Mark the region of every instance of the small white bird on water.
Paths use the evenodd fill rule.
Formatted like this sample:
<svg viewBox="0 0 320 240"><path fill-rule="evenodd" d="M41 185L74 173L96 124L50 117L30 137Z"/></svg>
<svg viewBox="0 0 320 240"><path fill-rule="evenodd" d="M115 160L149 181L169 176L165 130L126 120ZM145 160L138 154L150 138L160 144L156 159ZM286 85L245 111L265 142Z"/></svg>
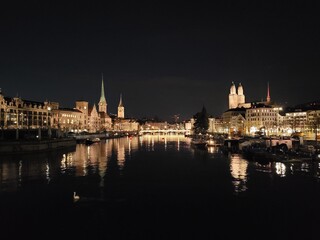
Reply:
<svg viewBox="0 0 320 240"><path fill-rule="evenodd" d="M76 192L74 192L73 195L73 202L75 202L79 201L80 198L77 194L76 196Z"/></svg>

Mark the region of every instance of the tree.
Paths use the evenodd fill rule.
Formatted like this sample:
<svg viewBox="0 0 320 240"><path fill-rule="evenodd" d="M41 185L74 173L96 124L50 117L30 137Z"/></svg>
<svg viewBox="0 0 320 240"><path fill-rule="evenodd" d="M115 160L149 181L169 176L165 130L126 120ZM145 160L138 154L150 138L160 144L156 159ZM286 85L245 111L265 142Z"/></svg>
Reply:
<svg viewBox="0 0 320 240"><path fill-rule="evenodd" d="M205 107L203 105L202 111L195 114L193 117L195 119L194 126L194 130L195 134L206 134L209 127L209 121L207 112Z"/></svg>

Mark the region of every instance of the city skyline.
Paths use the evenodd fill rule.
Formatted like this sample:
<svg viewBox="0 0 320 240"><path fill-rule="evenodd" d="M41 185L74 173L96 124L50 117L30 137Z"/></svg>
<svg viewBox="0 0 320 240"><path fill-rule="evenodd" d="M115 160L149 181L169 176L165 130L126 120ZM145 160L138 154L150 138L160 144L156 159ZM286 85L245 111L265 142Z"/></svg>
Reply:
<svg viewBox="0 0 320 240"><path fill-rule="evenodd" d="M162 3L137 3L123 2L121 6L115 3L79 5L68 4L62 6L39 3L36 7L31 4L5 8L6 12L1 17L0 28L4 34L0 39L1 46L0 85L4 94L12 97L18 95L25 99L40 101L57 101L64 107L74 107L75 100L86 99L91 105L98 103L100 95L101 71L104 75L106 98L110 113L116 113L121 92L127 116L140 118L157 116L170 121L174 115L179 114L182 119L189 119L205 105L209 114L217 117L228 108L228 94L231 82L242 83L247 102L265 99L267 95L267 85L269 81L271 100L291 106L319 99L319 37L317 7L305 3L286 5L268 3L235 5L224 3L213 5L178 4L174 2L169 5Z"/></svg>

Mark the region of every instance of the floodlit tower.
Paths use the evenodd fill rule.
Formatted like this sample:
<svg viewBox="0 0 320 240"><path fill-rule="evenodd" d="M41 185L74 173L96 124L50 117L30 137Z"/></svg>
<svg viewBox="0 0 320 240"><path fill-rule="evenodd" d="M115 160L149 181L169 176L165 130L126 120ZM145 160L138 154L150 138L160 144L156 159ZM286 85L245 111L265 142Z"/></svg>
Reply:
<svg viewBox="0 0 320 240"><path fill-rule="evenodd" d="M98 104L99 108L99 112L102 112L107 113L107 103L105 98L104 83L103 78L103 74L102 72L102 77L101 92L100 100Z"/></svg>
<svg viewBox="0 0 320 240"><path fill-rule="evenodd" d="M232 82L232 84L230 88L229 101L229 109L236 108L237 108L238 104L238 96L236 92L236 88L234 82Z"/></svg>
<svg viewBox="0 0 320 240"><path fill-rule="evenodd" d="M243 92L244 92L243 89L243 85L242 87L241 83L239 83L238 89L237 93L238 91L238 105L240 104L244 104L245 102L245 96Z"/></svg>
<svg viewBox="0 0 320 240"><path fill-rule="evenodd" d="M268 81L267 92L267 100L266 98L268 104L269 103L270 103L271 100L270 95L269 83Z"/></svg>
<svg viewBox="0 0 320 240"><path fill-rule="evenodd" d="M118 118L124 118L124 107L122 101L122 94L120 94L120 99L118 107Z"/></svg>

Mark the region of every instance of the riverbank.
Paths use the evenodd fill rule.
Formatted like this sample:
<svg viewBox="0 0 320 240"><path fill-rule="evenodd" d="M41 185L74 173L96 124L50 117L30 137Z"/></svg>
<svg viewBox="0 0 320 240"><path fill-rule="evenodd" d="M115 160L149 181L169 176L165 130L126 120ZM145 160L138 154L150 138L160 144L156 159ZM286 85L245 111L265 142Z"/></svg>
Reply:
<svg viewBox="0 0 320 240"><path fill-rule="evenodd" d="M16 140L4 141L0 141L0 153L3 154L11 154L35 152L47 151L68 148L75 148L76 146L76 140L72 138L54 138L56 139L34 140Z"/></svg>

